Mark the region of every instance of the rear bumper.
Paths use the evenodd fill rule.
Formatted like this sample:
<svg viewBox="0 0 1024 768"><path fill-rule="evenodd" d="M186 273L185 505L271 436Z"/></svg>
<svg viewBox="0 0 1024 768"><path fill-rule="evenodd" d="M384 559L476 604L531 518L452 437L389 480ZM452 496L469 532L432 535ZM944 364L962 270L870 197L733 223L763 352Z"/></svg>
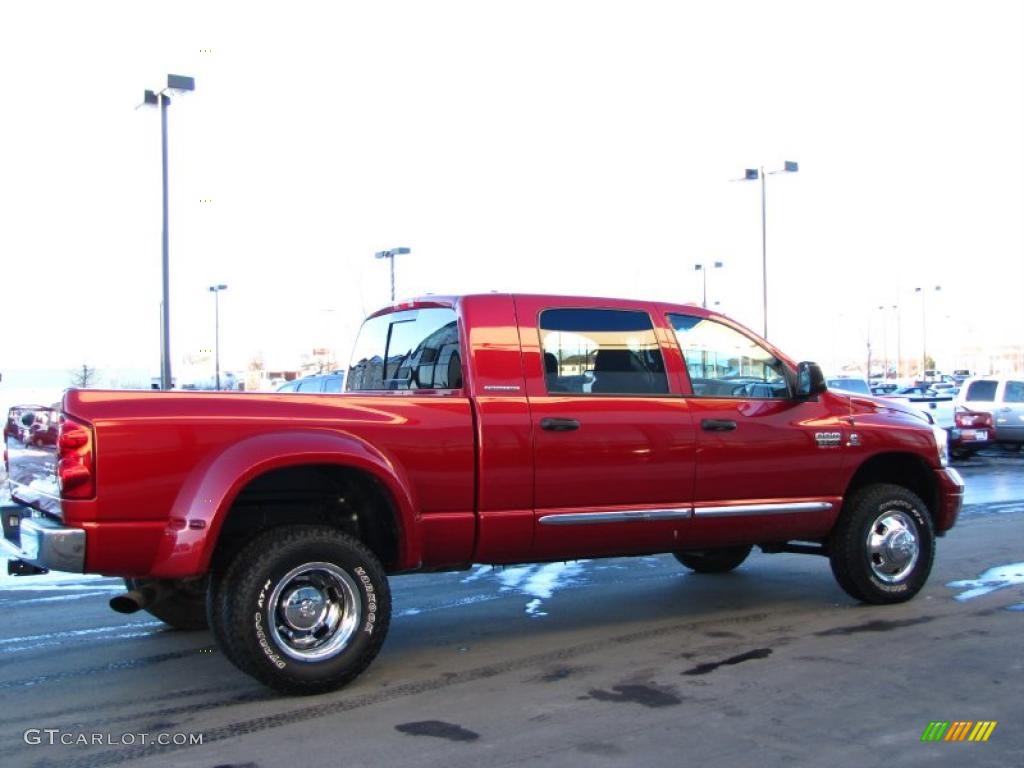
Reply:
<svg viewBox="0 0 1024 768"><path fill-rule="evenodd" d="M0 507L4 535L0 542L0 553L15 561L21 561L41 569L83 573L85 568L86 531L80 528L70 528L28 507L13 504Z"/></svg>
<svg viewBox="0 0 1024 768"><path fill-rule="evenodd" d="M950 466L935 471L938 482L938 507L935 518L935 532L941 535L954 526L962 507L964 495L964 482L958 471Z"/></svg>

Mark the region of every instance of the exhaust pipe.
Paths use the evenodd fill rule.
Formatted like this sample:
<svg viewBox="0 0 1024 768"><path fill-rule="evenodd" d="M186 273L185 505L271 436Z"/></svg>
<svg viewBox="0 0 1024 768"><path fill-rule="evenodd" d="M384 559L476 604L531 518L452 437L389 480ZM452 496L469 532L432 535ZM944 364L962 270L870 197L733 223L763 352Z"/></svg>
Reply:
<svg viewBox="0 0 1024 768"><path fill-rule="evenodd" d="M152 583L118 595L110 599L109 604L114 611L125 614L131 614L146 608L166 596L168 590L157 583Z"/></svg>
<svg viewBox="0 0 1024 768"><path fill-rule="evenodd" d="M25 576L40 575L48 573L48 569L41 567L20 559L13 559L7 561L7 569L8 575L17 576Z"/></svg>

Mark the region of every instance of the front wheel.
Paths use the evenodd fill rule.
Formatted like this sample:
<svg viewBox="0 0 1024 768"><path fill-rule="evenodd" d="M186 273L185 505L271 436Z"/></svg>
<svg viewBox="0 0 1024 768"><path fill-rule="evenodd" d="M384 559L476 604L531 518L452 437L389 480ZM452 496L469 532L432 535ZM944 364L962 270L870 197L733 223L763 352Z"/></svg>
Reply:
<svg viewBox="0 0 1024 768"><path fill-rule="evenodd" d="M284 693L315 694L338 688L359 675L378 654L389 626L391 603L387 578L377 558L359 540L328 526L303 525L274 529L256 538L239 552L220 579L213 599L219 619L211 624L220 647L232 663L265 684Z"/></svg>
<svg viewBox="0 0 1024 768"><path fill-rule="evenodd" d="M742 546L674 552L674 556L681 564L698 573L710 574L727 572L733 570L743 563L753 548L748 545Z"/></svg>
<svg viewBox="0 0 1024 768"><path fill-rule="evenodd" d="M829 546L831 568L838 583L851 596L866 603L883 604L903 602L915 596L929 576L934 556L935 540L932 522L926 506L916 494L900 486L889 484L875 484L861 489L849 499L830 539Z"/></svg>

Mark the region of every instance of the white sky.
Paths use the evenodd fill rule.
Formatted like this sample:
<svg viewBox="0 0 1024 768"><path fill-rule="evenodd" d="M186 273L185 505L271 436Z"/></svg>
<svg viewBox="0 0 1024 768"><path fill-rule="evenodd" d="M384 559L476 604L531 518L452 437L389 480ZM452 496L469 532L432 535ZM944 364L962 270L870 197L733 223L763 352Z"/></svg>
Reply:
<svg viewBox="0 0 1024 768"><path fill-rule="evenodd" d="M920 353L921 304L912 287L942 285L928 300L929 350L944 363L965 340L1024 343L1020 306L1024 272L1024 9L1022 2L635 2L116 3L95 1L6 3L0 33L0 72L4 73L0 176L0 369L77 366L159 368L160 232L159 112L132 108L170 72L195 76L197 90L170 107L172 322L173 362L213 345L212 282L230 285L221 302L223 368L241 368L255 352L281 365L330 340L346 360L358 321L388 299L387 266L372 253L396 245L414 249L397 263L399 296L493 290L611 295L700 302L699 260L726 263L708 276L710 300L757 331L761 328L759 186L729 182L746 168L797 160L801 172L768 181L769 336L798 359L861 356L871 308L901 302L904 357ZM894 312L885 326L890 358L896 353ZM882 351L882 321L871 323L877 357Z"/></svg>

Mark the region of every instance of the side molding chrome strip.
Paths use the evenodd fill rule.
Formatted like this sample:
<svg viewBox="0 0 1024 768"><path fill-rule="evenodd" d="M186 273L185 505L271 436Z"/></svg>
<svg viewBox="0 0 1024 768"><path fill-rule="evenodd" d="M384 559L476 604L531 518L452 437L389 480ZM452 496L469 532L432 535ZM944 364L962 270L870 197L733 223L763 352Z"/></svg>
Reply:
<svg viewBox="0 0 1024 768"><path fill-rule="evenodd" d="M696 507L694 511L695 517L741 516L760 515L783 514L806 512L827 511L833 509L833 504L828 502L798 502L794 503L759 504L710 507Z"/></svg>
<svg viewBox="0 0 1024 768"><path fill-rule="evenodd" d="M578 525L601 524L636 521L653 521L691 518L693 511L691 507L673 509L600 512L571 513L556 515L545 515L538 520L541 525Z"/></svg>

